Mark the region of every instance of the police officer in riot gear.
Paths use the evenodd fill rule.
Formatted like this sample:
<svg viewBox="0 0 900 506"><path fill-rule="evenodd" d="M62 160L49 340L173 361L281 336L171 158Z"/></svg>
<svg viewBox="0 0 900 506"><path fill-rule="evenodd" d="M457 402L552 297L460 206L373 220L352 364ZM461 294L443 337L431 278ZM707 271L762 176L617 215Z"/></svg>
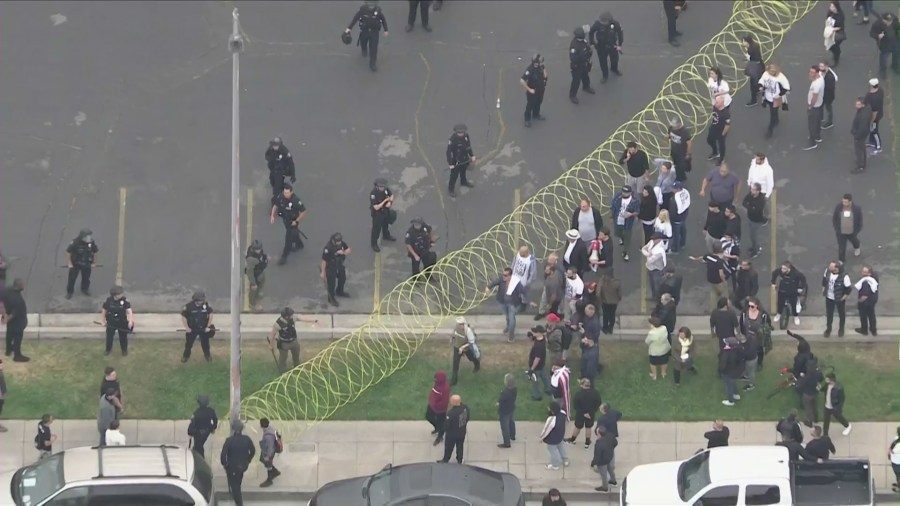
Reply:
<svg viewBox="0 0 900 506"><path fill-rule="evenodd" d="M347 34L351 31L354 25L358 23L360 30L358 41L363 57L369 56L369 66L372 71L377 71L376 64L380 30L384 29L385 36L389 35L386 19L381 9L376 0L366 0L352 19L345 31Z"/></svg>
<svg viewBox="0 0 900 506"><path fill-rule="evenodd" d="M548 78L548 74L544 64L544 58L539 54L534 54L531 65L526 69L521 78L520 81L526 92L526 106L524 116L525 124L526 128L531 126L531 119L544 120L545 116L541 116L540 111Z"/></svg>
<svg viewBox="0 0 900 506"><path fill-rule="evenodd" d="M454 132L448 141L448 145L446 153L447 162L450 170L450 176L448 189L451 197L456 197L455 187L458 177L461 185L472 189L475 186L468 181L466 172L470 165L476 161L472 148L466 125L464 124L456 124L453 129Z"/></svg>
<svg viewBox="0 0 900 506"><path fill-rule="evenodd" d="M381 237L386 241L396 241L396 238L390 234L389 227L396 219L396 212L391 209L394 197L391 191L387 186L387 180L383 178L377 178L374 182L374 186L370 194L370 209L372 222L371 235L371 248L376 252L380 252L380 248L378 244L379 237Z"/></svg>
<svg viewBox="0 0 900 506"><path fill-rule="evenodd" d="M197 398L197 408L194 412L190 420L188 428L188 435L193 438L192 449L204 457L204 447L207 440L210 435L215 432L218 427L218 418L214 409L209 406L209 399L207 395L201 394Z"/></svg>
<svg viewBox="0 0 900 506"><path fill-rule="evenodd" d="M249 303L251 307L256 308L262 295L262 291L265 283L265 270L268 264L268 257L263 248L262 243L258 240L253 240L247 251L245 258L246 265L245 272L249 281Z"/></svg>
<svg viewBox="0 0 900 506"><path fill-rule="evenodd" d="M570 45L569 56L572 79L570 85L569 96L571 103L578 104L577 92L580 84L585 93L593 94L596 92L591 86L589 75L592 65L592 51L590 45L585 39L585 33L583 27L577 27L574 31L574 37Z"/></svg>
<svg viewBox="0 0 900 506"><path fill-rule="evenodd" d="M331 237L323 249L322 258L320 264L320 276L326 283L328 298L328 302L335 307L339 306L335 296L346 297L350 297L344 290L344 285L346 281L346 272L344 264L347 255L351 253L350 247L344 242L340 233L335 233Z"/></svg>
<svg viewBox="0 0 900 506"><path fill-rule="evenodd" d="M92 231L89 229L82 229L76 238L67 247L68 280L66 290L66 299L70 299L74 292L75 283L80 273L81 277L81 292L85 295L90 296L89 290L92 267L96 266L97 260L97 254L99 250L92 237Z"/></svg>
<svg viewBox="0 0 900 506"><path fill-rule="evenodd" d="M596 49L602 74L602 83L607 82L610 69L615 75L622 76L618 68L619 55L623 42L623 33L620 23L613 18L610 12L603 12L597 21L595 21L591 27L589 34L589 39Z"/></svg>
<svg viewBox="0 0 900 506"><path fill-rule="evenodd" d="M282 218L285 229L285 238L283 250L277 265L284 265L290 252L298 250L304 247L299 226L300 221L305 217L307 212L305 207L293 190L292 184L283 183L283 191L272 199L272 207L270 215L270 223L274 224L276 214Z"/></svg>
<svg viewBox="0 0 900 506"><path fill-rule="evenodd" d="M118 332L119 341L121 350L123 356L127 356L128 352L128 334L133 331L134 325L134 316L130 302L126 299L123 287L116 285L110 291L110 295L103 304L101 311L101 322L106 328L106 345L105 354L110 355L113 345L114 336Z"/></svg>
<svg viewBox="0 0 900 506"><path fill-rule="evenodd" d="M195 340L199 337L202 351L206 360L211 362L210 347L209 340L214 336L216 328L212 325L213 317L213 308L208 304L204 291L196 291L192 297L192 301L184 306L181 313L182 318L182 322L186 330L185 336L186 340L185 347L181 361L183 364L189 360Z"/></svg>
<svg viewBox="0 0 900 506"><path fill-rule="evenodd" d="M286 365L288 352L290 352L293 363L293 367L297 367L300 363L300 350L295 323L297 321L312 323L318 323L317 319L308 318L295 314L293 309L289 307L284 307L281 312L280 317L276 320L271 333L268 339L270 349L274 352L276 345L279 352L278 364L279 369L282 373L287 370Z"/></svg>
<svg viewBox="0 0 900 506"><path fill-rule="evenodd" d="M411 275L414 276L419 273L423 269L428 269L436 263L437 259L436 253L431 250L435 240L433 228L424 222L423 218L417 217L411 220L411 225L406 234L405 239L407 252L411 260Z"/></svg>
<svg viewBox="0 0 900 506"><path fill-rule="evenodd" d="M285 183L289 181L292 184L296 182L295 167L291 152L283 143L281 137L275 137L269 142L269 146L264 155L266 160L269 172L269 179L272 190L273 197L277 196L283 189Z"/></svg>

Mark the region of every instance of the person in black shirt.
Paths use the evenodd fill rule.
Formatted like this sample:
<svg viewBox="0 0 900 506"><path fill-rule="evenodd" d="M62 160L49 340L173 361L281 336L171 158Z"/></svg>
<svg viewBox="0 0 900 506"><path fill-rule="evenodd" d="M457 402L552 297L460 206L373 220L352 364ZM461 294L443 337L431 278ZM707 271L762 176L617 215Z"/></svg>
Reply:
<svg viewBox="0 0 900 506"><path fill-rule="evenodd" d="M340 233L335 233L324 247L320 264L320 276L326 283L328 298L328 302L336 307L339 306L335 296L346 297L350 296L344 291L344 287L346 280L346 272L344 264L345 259L351 252L351 248L344 242Z"/></svg>
<svg viewBox="0 0 900 506"><path fill-rule="evenodd" d="M394 199L394 195L387 186L387 180L383 178L377 178L374 182L374 186L370 194L370 211L372 223L370 243L373 251L380 252L380 248L378 242L380 236L386 241L393 242L397 239L390 234L389 227L396 219L396 212L391 209Z"/></svg>
<svg viewBox="0 0 900 506"><path fill-rule="evenodd" d="M758 234L759 228L769 222L764 213L767 200L765 196L761 192L761 183L754 183L751 187L749 192L744 198L742 204L746 210L748 223L750 234L750 248L747 253L754 258L760 255L761 249L758 239Z"/></svg>
<svg viewBox="0 0 900 506"><path fill-rule="evenodd" d="M822 129L829 129L833 127L833 103L835 99L837 78L835 73L825 60L818 64L819 71L823 78L824 82L823 105L826 116L822 123Z"/></svg>
<svg viewBox="0 0 900 506"><path fill-rule="evenodd" d="M879 76L882 80L887 78L887 72L888 60L890 57L891 63L891 67L895 74L900 74L900 39L900 25L894 15L889 12L883 14L880 18L877 17L870 30L869 35L875 41L879 51Z"/></svg>
<svg viewBox="0 0 900 506"><path fill-rule="evenodd" d="M423 270L427 270L437 262L437 254L431 249L435 243L435 237L433 228L429 225L420 217L416 217L411 220L411 227L406 231L405 240L407 254L411 261L411 276L418 274ZM426 279L430 281L430 273L426 273Z"/></svg>
<svg viewBox="0 0 900 506"><path fill-rule="evenodd" d="M815 358L811 358L806 365L806 372L800 375L797 381L797 387L801 395L801 398L805 413L805 419L804 424L808 427L812 427L818 423L818 397L820 389L820 385L824 378L818 367L818 363Z"/></svg>
<svg viewBox="0 0 900 506"><path fill-rule="evenodd" d="M409 0L408 21L406 31L408 32L413 31L417 15L417 9L421 11L421 21L423 29L427 32L431 32L432 30L429 24L429 11L431 4L430 0Z"/></svg>
<svg viewBox="0 0 900 506"><path fill-rule="evenodd" d="M92 239L92 231L88 229L82 229L79 234L68 246L66 250L68 267L68 278L66 290L66 299L70 299L74 292L75 281L80 273L81 277L81 291L83 295L91 296L89 291L92 268L97 266L97 254L99 250L96 244Z"/></svg>
<svg viewBox="0 0 900 506"><path fill-rule="evenodd" d="M724 340L728 338L737 336L739 327L737 316L728 304L728 299L723 297L717 301L717 309L712 312L710 316L710 333L718 341L720 351L724 345Z"/></svg>
<svg viewBox="0 0 900 506"><path fill-rule="evenodd" d="M712 150L706 160L717 160L717 164L721 164L724 160L725 156L726 148L725 140L731 125L730 111L725 105L725 101L724 96L717 96L712 110L707 139L708 144Z"/></svg>
<svg viewBox="0 0 900 506"><path fill-rule="evenodd" d="M515 412L515 405L517 397L517 389L514 375L508 372L504 377L504 388L501 392L497 401L498 415L501 427L501 434L503 439L503 443L496 445L500 448L510 448L512 440L516 439Z"/></svg>
<svg viewBox="0 0 900 506"><path fill-rule="evenodd" d="M793 462L798 461L803 457L806 459L807 454L801 443L794 439L790 433L782 432L781 435L781 441L775 444L778 446L782 446L788 449L789 455L789 461Z"/></svg>
<svg viewBox="0 0 900 506"><path fill-rule="evenodd" d="M597 416L597 412L602 402L601 395L592 385L590 380L586 378L579 379L580 390L574 394L572 402L574 427L573 435L565 441L574 445L582 428L585 428L585 442L584 447L589 448L591 444L592 427Z"/></svg>
<svg viewBox="0 0 900 506"><path fill-rule="evenodd" d="M243 506L243 501L241 487L244 474L248 468L256 453L255 446L249 436L242 434L244 424L239 420L232 426L233 434L226 439L223 445L220 456L220 462L226 472L229 491L236 506Z"/></svg>
<svg viewBox="0 0 900 506"><path fill-rule="evenodd" d="M437 461L445 463L449 462L455 447L457 463L462 464L463 460L463 451L465 439L467 431L467 425L470 418L470 412L468 406L462 404L460 395L452 395L450 399L450 408L447 414L445 425L445 441L444 454L442 459Z"/></svg>
<svg viewBox="0 0 900 506"><path fill-rule="evenodd" d="M747 63L744 70L744 75L748 76L749 80L750 100L745 104L748 108L758 105L758 99L759 89L757 84L765 70L765 66L762 57L760 46L754 39L752 33L742 37L741 44L746 53Z"/></svg>
<svg viewBox="0 0 900 506"><path fill-rule="evenodd" d="M623 42L623 33L620 23L613 18L610 12L603 12L600 16L598 20L593 23L589 31L589 41L593 44L596 49L602 75L602 83L607 82L610 69L617 77L622 75L618 68L619 56Z"/></svg>
<svg viewBox="0 0 900 506"><path fill-rule="evenodd" d="M801 427L797 420L798 416L798 413L796 409L791 409L787 417L780 419L776 426L776 431L780 434L785 434L793 440L799 443L803 443L803 435Z"/></svg>
<svg viewBox="0 0 900 506"><path fill-rule="evenodd" d="M268 263L268 256L264 251L261 241L257 240L253 240L246 253L245 258L245 273L249 282L248 302L253 309L260 310L259 301L262 295L265 284L265 273Z"/></svg>
<svg viewBox="0 0 900 506"><path fill-rule="evenodd" d="M704 434L704 438L708 439L707 449L719 447L724 447L729 446L729 441L730 431L727 426L725 426L724 421L719 419L714 421L713 430L709 431Z"/></svg>
<svg viewBox="0 0 900 506"><path fill-rule="evenodd" d="M542 506L568 506L565 500L562 496L559 490L555 488L551 488L546 496L542 500Z"/></svg>
<svg viewBox="0 0 900 506"><path fill-rule="evenodd" d="M708 211L704 227L706 248L708 253L712 252L715 245L721 245L721 240L725 232L727 224L727 219L722 210L720 205L710 200L708 207Z"/></svg>
<svg viewBox="0 0 900 506"><path fill-rule="evenodd" d="M269 172L269 180L272 191L273 198L280 194L286 182L290 182L292 184L296 182L295 167L291 152L283 143L280 137L275 137L269 142L269 146L264 154Z"/></svg>
<svg viewBox="0 0 900 506"><path fill-rule="evenodd" d="M626 185L638 192L648 184L650 167L648 154L639 148L636 142L631 141L626 144L626 149L619 159L619 164L625 164L628 174L626 181Z"/></svg>
<svg viewBox="0 0 900 506"><path fill-rule="evenodd" d="M456 198L455 187L458 178L462 187L474 188L474 184L470 183L467 177L467 169L477 160L472 149L470 138L467 132L467 125L460 123L453 126L453 133L449 139L446 152L446 159L450 172L448 190L449 196Z"/></svg>
<svg viewBox="0 0 900 506"><path fill-rule="evenodd" d="M668 131L666 135L670 142L670 155L676 171L676 181L685 181L687 178L687 173L691 171L692 148L693 144L691 131L682 123L681 117L675 117L670 120Z"/></svg>
<svg viewBox="0 0 900 506"><path fill-rule="evenodd" d="M829 436L823 434L822 428L817 425L811 428L810 434L812 439L807 443L805 449L804 460L809 460L821 463L828 460L831 454L835 454L836 450L832 441Z"/></svg>
<svg viewBox="0 0 900 506"><path fill-rule="evenodd" d="M741 237L741 217L736 213L736 209L734 205L729 205L724 208L725 228L723 235L729 235L736 240L739 241Z"/></svg>
<svg viewBox="0 0 900 506"><path fill-rule="evenodd" d="M869 153L873 155L879 154L882 150L881 140L879 130L879 124L884 115L884 91L880 88L880 84L878 78L873 78L869 80L869 90L864 99L864 105L868 107L871 111L871 124L869 130L870 131L867 144L873 150Z"/></svg>
<svg viewBox="0 0 900 506"><path fill-rule="evenodd" d="M751 260L742 260L733 275L734 283L734 291L732 299L736 308L740 309L744 309L749 299L757 295L759 288L758 272L753 268Z"/></svg>
<svg viewBox="0 0 900 506"><path fill-rule="evenodd" d="M538 401L542 399L541 384L543 384L544 391L550 392L549 374L546 365L546 359L547 353L545 335L546 331L545 327L539 325L532 328L528 335L533 343L529 352L528 363L528 369L526 373L531 380L533 389L532 395L533 399Z"/></svg>
<svg viewBox="0 0 900 506"><path fill-rule="evenodd" d="M668 263L664 269L662 282L659 289L659 294L670 294L676 306L680 301L683 280L683 276L677 273L674 265Z"/></svg>
<svg viewBox="0 0 900 506"><path fill-rule="evenodd" d="M212 324L213 318L213 309L206 300L205 292L201 291L196 291L192 297L192 301L184 306L181 313L183 326L184 324L186 340L185 347L181 361L185 363L189 360L195 340L199 337L202 351L207 362L211 361L209 341L215 334L215 328Z"/></svg>
<svg viewBox="0 0 900 506"><path fill-rule="evenodd" d="M295 194L291 185L286 183L284 184L282 193L272 198L272 206L270 214L270 223L274 225L276 214L282 218L285 229L285 237L283 250L277 265L284 265L289 254L304 247L299 226L300 221L306 216L307 212L305 205L300 201L299 197Z"/></svg>
<svg viewBox="0 0 900 506"><path fill-rule="evenodd" d="M117 377L117 372L114 367L109 366L105 368L104 377L101 383L99 394L104 395L110 391L114 392L110 401L115 407L118 414L124 409L122 389Z"/></svg>
<svg viewBox="0 0 900 506"><path fill-rule="evenodd" d="M707 254L701 257L690 256L691 261L692 260L706 263L706 275L707 281L710 285L710 289L713 295L714 300L728 297L727 268L721 244L713 244L712 250L712 254Z"/></svg>
<svg viewBox="0 0 900 506"><path fill-rule="evenodd" d="M574 104L578 104L577 92L580 84L583 90L589 94L595 94L595 90L591 86L589 74L592 64L591 58L593 53L589 42L585 40L586 36L583 27L580 26L575 28L573 33L574 37L570 43L569 56L570 60L571 80L569 92L569 99Z"/></svg>
<svg viewBox="0 0 900 506"><path fill-rule="evenodd" d="M544 65L544 60L543 56L539 54L535 54L532 59L532 63L524 72L520 80L521 83L526 92L526 106L524 116L525 126L530 127L532 118L539 120L545 120L546 118L540 114L541 105L543 101L545 91L548 80L548 73Z"/></svg>
<svg viewBox="0 0 900 506"><path fill-rule="evenodd" d="M52 455L52 444L57 440L57 435L52 433L50 427L54 420L53 416L49 414L43 414L38 424L37 429L37 433L34 439L35 448L39 451L39 461Z"/></svg>
<svg viewBox="0 0 900 506"><path fill-rule="evenodd" d="M106 327L106 345L105 354L109 355L112 350L114 336L118 332L120 346L123 357L128 355L128 334L133 331L134 325L134 316L130 302L126 300L124 289L120 286L116 285L110 291L110 295L104 303L101 310L101 324Z"/></svg>
<svg viewBox="0 0 900 506"><path fill-rule="evenodd" d="M13 281L12 286L1 293L3 309L1 322L6 325L6 356L13 355L13 362L28 362L30 358L22 354L21 347L25 329L28 324L26 302L22 294L25 288L25 281L18 278Z"/></svg>
<svg viewBox="0 0 900 506"><path fill-rule="evenodd" d="M200 394L197 398L197 407L192 416L188 428L188 436L192 436L192 448L203 457L205 443L210 435L214 433L218 426L218 418L214 409L209 406L209 400L208 396Z"/></svg>
<svg viewBox="0 0 900 506"><path fill-rule="evenodd" d="M358 42L363 57L369 56L369 66L371 71L377 71L377 59L380 31L383 26L385 37L389 35L386 19L376 0L366 0L354 16L344 33L350 33L354 25L358 23L360 31Z"/></svg>

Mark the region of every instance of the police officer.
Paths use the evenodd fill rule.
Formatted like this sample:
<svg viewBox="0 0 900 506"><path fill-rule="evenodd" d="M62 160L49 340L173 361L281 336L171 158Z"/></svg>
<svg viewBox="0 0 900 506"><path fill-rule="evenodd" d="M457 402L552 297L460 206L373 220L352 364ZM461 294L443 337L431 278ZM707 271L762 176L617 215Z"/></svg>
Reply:
<svg viewBox="0 0 900 506"><path fill-rule="evenodd" d="M249 303L252 307L257 308L265 282L265 270L268 264L268 257L263 248L262 243L258 240L253 240L246 253L245 258L245 272L249 281Z"/></svg>
<svg viewBox="0 0 900 506"><path fill-rule="evenodd" d="M366 0L355 15L344 32L350 33L354 25L358 23L360 30L358 44L361 48L363 58L369 56L369 66L372 71L377 71L376 64L380 30L383 27L386 36L389 34L386 20L382 11L376 0Z"/></svg>
<svg viewBox="0 0 900 506"><path fill-rule="evenodd" d="M186 330L185 336L186 342L181 362L184 363L189 360L194 342L199 336L202 351L207 362L211 361L209 341L214 335L216 328L212 325L213 317L213 309L207 302L204 291L196 291L192 297L192 301L184 306L181 313L182 318L182 322Z"/></svg>
<svg viewBox="0 0 900 506"><path fill-rule="evenodd" d="M201 456L205 456L204 451L205 444L209 436L214 433L218 426L218 418L214 409L209 406L209 399L207 395L202 394L197 397L198 408L193 412L188 428L188 435L193 438L192 448Z"/></svg>
<svg viewBox="0 0 900 506"><path fill-rule="evenodd" d="M80 273L81 276L81 292L85 295L90 296L89 290L92 267L96 267L97 255L99 250L92 238L92 231L89 229L82 229L78 235L68 246L66 250L67 253L68 279L66 291L66 299L71 299L74 292L75 281Z"/></svg>
<svg viewBox="0 0 900 506"><path fill-rule="evenodd" d="M435 241L434 232L432 227L425 223L421 217L416 217L411 220L411 225L406 234L405 239L407 252L411 260L411 277L421 272L420 266L426 270L435 264L437 260L437 254L430 250Z"/></svg>
<svg viewBox="0 0 900 506"><path fill-rule="evenodd" d="M423 29L428 32L433 31L429 25L429 9L431 4L431 0L409 0L408 23L406 27L406 31L409 32L413 30L416 19L417 9L421 10L421 20Z"/></svg>
<svg viewBox="0 0 900 506"><path fill-rule="evenodd" d="M242 489L243 477L256 453L255 447L251 439L242 433L244 425L239 419L232 427L233 434L224 441L220 456L220 462L226 472L229 492L236 506L243 506Z"/></svg>
<svg viewBox="0 0 900 506"><path fill-rule="evenodd" d="M595 90L591 87L589 75L592 65L592 51L590 45L585 39L585 33L583 27L577 27L574 31L574 37L570 45L569 55L572 78L570 86L569 95L570 101L575 104L579 103L578 99L576 95L580 84L583 90L589 94L594 94Z"/></svg>
<svg viewBox="0 0 900 506"><path fill-rule="evenodd" d="M396 238L390 234L389 227L396 219L396 212L391 209L393 203L394 197L391 191L387 186L387 180L383 178L377 178L374 182L374 186L370 194L370 210L372 222L370 243L373 251L380 252L380 248L378 242L380 236L386 241L396 241Z"/></svg>
<svg viewBox="0 0 900 506"><path fill-rule="evenodd" d="M351 254L351 248L343 241L341 233L336 233L331 236L328 243L323 247L322 259L320 263L320 277L326 282L328 297L328 302L335 307L339 306L335 296L346 297L350 297L344 290L344 285L346 281L346 272L344 264L347 255Z"/></svg>
<svg viewBox="0 0 900 506"><path fill-rule="evenodd" d="M593 23L589 33L589 38L596 49L602 74L601 84L607 82L610 69L616 75L621 76L621 72L618 69L619 56L623 42L623 32L620 25L609 12L603 12L600 16L598 20Z"/></svg>
<svg viewBox="0 0 900 506"><path fill-rule="evenodd" d="M283 250L277 265L284 265L290 252L302 249L304 245L300 234L299 223L306 215L306 208L294 192L291 184L283 183L283 191L272 199L272 207L270 215L270 223L274 224L276 214L282 218L285 229L285 237Z"/></svg>
<svg viewBox="0 0 900 506"><path fill-rule="evenodd" d="M312 323L318 323L317 319L308 318L295 314L293 309L289 307L282 308L280 317L276 321L270 335L267 340L270 348L274 353L276 346L279 351L278 365L281 372L285 372L288 352L290 352L293 363L293 367L297 367L300 363L300 350L295 323L297 321Z"/></svg>
<svg viewBox="0 0 900 506"><path fill-rule="evenodd" d="M269 172L269 179L272 190L273 197L277 196L282 190L284 183L289 182L293 184L296 180L295 167L291 152L283 143L281 137L275 137L269 142L269 146L264 155L266 160Z"/></svg>
<svg viewBox="0 0 900 506"><path fill-rule="evenodd" d="M677 19L680 13L686 6L686 2L678 0L663 0L663 5L667 23L667 30L668 42L674 47L678 47L680 44L677 38L683 34L677 30Z"/></svg>
<svg viewBox="0 0 900 506"><path fill-rule="evenodd" d="M464 124L456 124L453 129L454 132L448 141L448 145L446 153L447 162L450 170L449 193L450 197L456 197L455 188L457 178L459 178L461 186L472 188L475 186L469 182L467 178L466 172L470 165L476 161L472 148L466 125Z"/></svg>
<svg viewBox="0 0 900 506"><path fill-rule="evenodd" d="M113 345L113 341L114 335L118 332L120 346L123 357L128 355L128 334L133 331L134 325L134 316L130 302L126 299L123 287L116 285L110 291L110 295L103 304L101 311L101 322L106 328L106 347L105 354L110 355Z"/></svg>
<svg viewBox="0 0 900 506"><path fill-rule="evenodd" d="M525 71L520 81L526 92L526 105L524 117L526 127L530 127L532 118L539 120L543 120L546 118L540 114L540 109L544 96L546 86L548 79L548 74L544 64L544 58L539 54L535 54L532 59L532 63Z"/></svg>

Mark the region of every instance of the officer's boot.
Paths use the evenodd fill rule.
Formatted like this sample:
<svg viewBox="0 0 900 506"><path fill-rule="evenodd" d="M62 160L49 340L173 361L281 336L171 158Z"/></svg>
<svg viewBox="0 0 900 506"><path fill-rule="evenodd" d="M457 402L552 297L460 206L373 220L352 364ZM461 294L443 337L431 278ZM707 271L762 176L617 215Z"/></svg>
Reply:
<svg viewBox="0 0 900 506"><path fill-rule="evenodd" d="M338 301L336 299L333 295L329 295L328 298L328 303L335 307L338 307L339 305Z"/></svg>

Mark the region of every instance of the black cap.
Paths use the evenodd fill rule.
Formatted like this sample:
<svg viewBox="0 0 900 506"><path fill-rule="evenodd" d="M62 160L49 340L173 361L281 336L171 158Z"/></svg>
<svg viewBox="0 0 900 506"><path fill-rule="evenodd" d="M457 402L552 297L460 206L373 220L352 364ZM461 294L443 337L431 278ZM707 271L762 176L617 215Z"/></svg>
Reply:
<svg viewBox="0 0 900 506"><path fill-rule="evenodd" d="M585 33L584 28L580 26L574 29L574 34L575 38L581 39L585 38Z"/></svg>
<svg viewBox="0 0 900 506"><path fill-rule="evenodd" d="M277 146L282 144L282 139L279 137L275 137L271 140L270 141L270 145L273 146Z"/></svg>
<svg viewBox="0 0 900 506"><path fill-rule="evenodd" d="M630 185L626 185L621 188L621 192L626 193L632 193L632 189Z"/></svg>
<svg viewBox="0 0 900 506"><path fill-rule="evenodd" d="M424 224L424 220L420 217L417 216L417 217L412 218L410 222L412 224L418 224L420 225Z"/></svg>
<svg viewBox="0 0 900 506"><path fill-rule="evenodd" d="M379 187L386 187L388 183L388 182L385 178L381 177L374 179L374 186Z"/></svg>
<svg viewBox="0 0 900 506"><path fill-rule="evenodd" d="M124 289L122 286L116 285L110 289L110 295L114 297L118 295L120 295L124 293Z"/></svg>
<svg viewBox="0 0 900 506"><path fill-rule="evenodd" d="M342 234L338 232L339 233L335 233L331 236L331 240L334 242L335 241L342 241Z"/></svg>
<svg viewBox="0 0 900 506"><path fill-rule="evenodd" d="M281 316L286 318L290 317L294 315L294 311L292 308L288 307L284 307L281 312Z"/></svg>
<svg viewBox="0 0 900 506"><path fill-rule="evenodd" d="M540 334L546 333L546 329L543 325L538 325L531 328L531 331L537 333L542 333Z"/></svg>
<svg viewBox="0 0 900 506"><path fill-rule="evenodd" d="M454 133L463 133L467 132L467 126L462 123L458 123L460 124L456 124L453 128Z"/></svg>
<svg viewBox="0 0 900 506"><path fill-rule="evenodd" d="M202 290L198 290L193 293L192 298L193 301L204 301L206 300L206 296L204 291Z"/></svg>

